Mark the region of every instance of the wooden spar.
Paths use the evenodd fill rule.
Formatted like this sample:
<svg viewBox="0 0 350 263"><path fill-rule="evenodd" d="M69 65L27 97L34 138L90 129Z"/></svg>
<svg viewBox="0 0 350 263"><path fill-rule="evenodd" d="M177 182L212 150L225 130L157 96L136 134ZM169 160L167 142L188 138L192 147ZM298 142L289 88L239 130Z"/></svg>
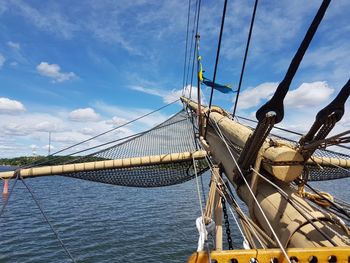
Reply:
<svg viewBox="0 0 350 263"><path fill-rule="evenodd" d="M324 157L314 156L314 155L309 158L306 163L310 165L312 165L331 166L331 167L338 166L344 168L350 168L350 159L344 159L336 158Z"/></svg>
<svg viewBox="0 0 350 263"><path fill-rule="evenodd" d="M302 164L303 160L302 155L297 152L296 150L286 146L271 146L267 140L262 146L263 158L272 162L263 162L262 166L276 177L285 181L292 181L301 175L303 168ZM239 123L233 121L225 115L225 111L220 110L216 107L212 107L210 116L210 120L218 125L227 138L228 138L239 147L243 147L252 133L251 129ZM183 97L181 99L194 111L197 107L197 103L196 103ZM290 162L300 163L292 166L290 165L279 165L275 166L274 163L279 161ZM214 142L211 144L219 144L218 138L213 138ZM210 127L210 123L207 123L208 127ZM231 181L235 181L232 177ZM209 149L213 150L212 147Z"/></svg>
<svg viewBox="0 0 350 263"><path fill-rule="evenodd" d="M348 237L349 235L335 223L330 219L328 215L316 209L299 196L296 189L291 188L289 182L291 178L295 178L299 176L304 168L303 161L303 157L294 149L287 144L279 143L275 145L270 145L267 140L262 146L261 150L263 162L262 165L265 171L281 180L274 180L275 184L286 192L289 200L285 199L272 185L258 178L255 196L258 202L256 203L246 184L239 184L238 181L241 177L233 160L231 154L237 160L239 155L234 151L229 151L226 144L222 141L215 130L217 124L225 137L231 142L238 146L243 147L248 138L253 133L251 129L232 120L227 116L223 110L212 110L210 116L210 122L207 123L208 131L206 139L209 146L208 150L216 163L220 163L223 170L226 176L232 184L236 186L237 192L242 200L246 203L249 208L252 218L255 218L257 224L272 238L272 232L260 210L259 205L284 247L308 247L331 246L333 245L311 225L310 220L319 228L330 237L332 242L338 246L346 246L346 244L340 239L338 235L334 235L334 231L340 235ZM191 109L195 111L197 107L196 103L185 98L181 98L184 103ZM274 163L281 163L283 162L294 162L293 165L274 165ZM294 200L298 205L299 211L287 201ZM330 228L327 228L316 220L321 220ZM305 214L301 215L300 211L304 211ZM266 162L267 159L272 162Z"/></svg>
<svg viewBox="0 0 350 263"><path fill-rule="evenodd" d="M264 153L263 158L271 162L264 162L263 167L278 178L288 178L290 174L294 174L292 177L302 172L302 165L294 165L295 170L290 166L282 166L278 163L285 162L303 162L305 161L290 142L279 139L277 141L278 146L272 146L266 141L262 147ZM211 110L210 119L218 124L220 128L232 141L240 147L244 146L247 140L252 133L251 129L239 123L233 121L227 117L225 111L214 105ZM336 166L339 166L343 168L350 168L350 159L344 159L324 157L313 156L305 162L309 165ZM186 98L183 97L180 99L194 110L197 109L197 103ZM204 108L204 112L209 109ZM283 174L284 172L288 172L288 174Z"/></svg>
<svg viewBox="0 0 350 263"><path fill-rule="evenodd" d="M77 172L100 170L108 169L125 168L171 163L184 161L188 161L193 159L203 159L207 155L206 151L202 151L175 153L151 156L136 157L130 158L111 160L90 162L70 164L61 165L57 165L37 167L22 169L19 172L22 177L32 177L41 176L58 175ZM14 178L16 172L12 171L5 172L0 172L0 179L5 179Z"/></svg>

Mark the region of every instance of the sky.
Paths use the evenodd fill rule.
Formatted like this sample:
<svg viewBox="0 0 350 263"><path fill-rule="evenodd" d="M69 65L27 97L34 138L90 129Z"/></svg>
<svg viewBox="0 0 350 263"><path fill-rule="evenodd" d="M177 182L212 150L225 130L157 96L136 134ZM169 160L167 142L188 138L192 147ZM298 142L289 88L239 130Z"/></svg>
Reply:
<svg viewBox="0 0 350 263"><path fill-rule="evenodd" d="M0 0L0 158L37 154L44 155L48 154L48 137L51 132L51 153L133 119L175 100L180 96L183 88L183 72L185 53L188 0L123 0L49 1ZM258 7L238 108L238 115L254 118L256 110L271 97L278 84L282 80L290 62L317 10L322 1L287 0L275 1L261 0ZM331 3L295 77L285 100L285 118L278 126L305 132L310 128L317 112L332 100L349 78L350 52L350 24L348 12L350 5L349 0L338 0ZM217 76L218 82L232 84L233 90L237 87L254 0L229 0ZM200 39L200 53L206 77L212 78L223 5L223 0L202 0L199 28ZM100 143L132 134L153 127L181 109L181 104L177 104L99 139L96 143ZM232 112L235 98L233 94L221 94L215 91L213 102ZM350 109L348 101L345 114L334 132L350 129ZM209 90L202 86L204 101L208 102ZM193 15L191 11L190 24L190 42L192 38ZM195 8L195 0L190 0L191 10Z"/></svg>

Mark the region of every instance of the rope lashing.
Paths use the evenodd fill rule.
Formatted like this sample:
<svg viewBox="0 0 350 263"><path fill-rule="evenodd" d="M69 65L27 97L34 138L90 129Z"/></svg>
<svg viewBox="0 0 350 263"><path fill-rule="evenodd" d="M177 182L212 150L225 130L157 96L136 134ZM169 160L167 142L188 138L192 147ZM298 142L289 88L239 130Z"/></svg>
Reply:
<svg viewBox="0 0 350 263"><path fill-rule="evenodd" d="M281 122L284 116L284 109L283 102L286 95L289 89L291 83L308 48L320 24L329 5L330 0L323 0L323 1L304 38L292 60L285 76L278 86L272 98L259 109L256 113L256 117L260 122L264 119L267 113L272 111L276 113L276 117L275 124Z"/></svg>

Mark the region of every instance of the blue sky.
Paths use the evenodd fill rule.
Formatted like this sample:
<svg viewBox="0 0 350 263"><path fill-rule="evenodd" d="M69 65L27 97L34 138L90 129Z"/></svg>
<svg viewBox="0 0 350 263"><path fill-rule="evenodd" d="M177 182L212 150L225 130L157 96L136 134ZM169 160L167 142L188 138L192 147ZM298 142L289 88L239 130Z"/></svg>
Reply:
<svg viewBox="0 0 350 263"><path fill-rule="evenodd" d="M181 94L188 1L129 0L51 1L0 0L0 157L26 155L47 153L48 133L52 133L53 151L82 140L161 106L175 99ZM267 1L261 0L258 8L241 96L238 106L239 114L253 118L255 110L269 98L282 78L293 55L322 1ZM332 2L309 49L286 98L286 118L279 126L305 131L309 128L317 111L326 105L349 78L350 51L349 0L340 0ZM223 83L231 83L233 88L237 87L250 18L254 0L243 1L231 0L228 7L218 74L217 79ZM212 78L223 0L217 1L203 1L199 28L201 36L200 50L207 77ZM99 142L126 135L156 125L181 108L179 104L143 121L108 136ZM231 111L234 96L215 93L213 102ZM347 103L347 111L336 131L349 129L349 103ZM209 90L204 88L203 92L208 99ZM192 11L196 3L192 0Z"/></svg>

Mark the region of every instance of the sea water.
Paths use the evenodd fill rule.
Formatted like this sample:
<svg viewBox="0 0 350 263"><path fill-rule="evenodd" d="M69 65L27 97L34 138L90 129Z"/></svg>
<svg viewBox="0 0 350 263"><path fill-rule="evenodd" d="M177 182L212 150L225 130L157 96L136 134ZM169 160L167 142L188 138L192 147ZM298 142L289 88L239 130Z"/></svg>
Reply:
<svg viewBox="0 0 350 263"><path fill-rule="evenodd" d="M168 187L147 189L116 186L97 183L58 176L53 176L26 180L53 226L77 262L185 262L191 253L195 251L197 246L198 234L195 225L196 218L200 216L199 200L197 194L196 180L192 180L183 184ZM0 218L0 262L36 263L71 262L65 253L28 192L19 180L4 213ZM349 201L350 179L313 183L314 186L332 192L341 198ZM231 218L231 231L235 248L242 248L242 239ZM206 192L208 190L209 174L204 174L203 183Z"/></svg>

